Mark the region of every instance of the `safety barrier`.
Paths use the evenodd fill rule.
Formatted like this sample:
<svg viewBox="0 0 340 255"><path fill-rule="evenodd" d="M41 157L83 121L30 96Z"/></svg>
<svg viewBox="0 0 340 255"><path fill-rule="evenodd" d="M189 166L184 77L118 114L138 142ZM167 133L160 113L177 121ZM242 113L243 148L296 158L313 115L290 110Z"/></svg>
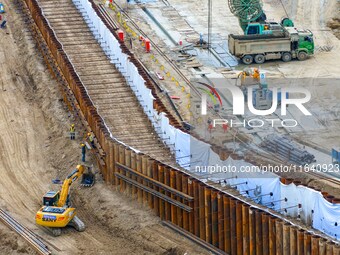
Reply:
<svg viewBox="0 0 340 255"><path fill-rule="evenodd" d="M171 222L197 236L228 254L336 254L340 254L340 248L337 244L285 220L279 215L272 211L257 207L254 203L242 200L209 183L205 183L187 173L171 167L134 150L112 138L103 121L87 94L85 89L57 38L44 16L36 0L25 0L40 31L79 104L80 109L97 138L104 151L105 164L100 164L100 169L106 181L111 184L119 185L119 190L135 198L140 202L150 207L162 219ZM218 151L220 157L227 158L226 151ZM156 102L155 106L159 109L165 107ZM175 124L179 124L172 120Z"/></svg>

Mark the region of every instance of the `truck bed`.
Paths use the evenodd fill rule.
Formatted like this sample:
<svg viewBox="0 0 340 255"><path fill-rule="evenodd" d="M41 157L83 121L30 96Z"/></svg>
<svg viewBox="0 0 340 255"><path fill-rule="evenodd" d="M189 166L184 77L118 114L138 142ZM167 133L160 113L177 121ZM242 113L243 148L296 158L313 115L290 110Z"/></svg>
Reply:
<svg viewBox="0 0 340 255"><path fill-rule="evenodd" d="M257 35L251 36L229 35L229 49L230 53L237 57L241 57L245 55L264 54L268 53L287 52L291 52L291 42L290 38L285 36L281 37L270 35L260 35L262 36Z"/></svg>
<svg viewBox="0 0 340 255"><path fill-rule="evenodd" d="M256 35L235 35L231 34L230 37L231 35L234 39L243 40L262 40L276 38L284 38L286 37L285 33L281 32L283 33L274 34L270 34Z"/></svg>

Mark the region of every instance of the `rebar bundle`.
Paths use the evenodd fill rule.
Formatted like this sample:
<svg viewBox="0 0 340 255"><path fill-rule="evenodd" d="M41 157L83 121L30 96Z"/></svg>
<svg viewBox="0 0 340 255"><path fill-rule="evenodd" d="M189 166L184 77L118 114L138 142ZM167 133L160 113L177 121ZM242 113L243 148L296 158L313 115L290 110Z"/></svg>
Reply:
<svg viewBox="0 0 340 255"><path fill-rule="evenodd" d="M315 156L310 153L288 138L283 136L279 136L274 134L266 137L265 141L261 145L270 151L273 152L277 154L281 157L287 160L295 163L299 165L303 165L308 164L315 162Z"/></svg>

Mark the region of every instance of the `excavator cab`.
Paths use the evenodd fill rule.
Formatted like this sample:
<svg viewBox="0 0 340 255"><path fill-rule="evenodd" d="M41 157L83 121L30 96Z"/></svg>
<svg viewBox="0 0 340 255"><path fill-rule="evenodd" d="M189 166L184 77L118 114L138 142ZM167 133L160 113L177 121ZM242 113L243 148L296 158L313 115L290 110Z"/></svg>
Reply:
<svg viewBox="0 0 340 255"><path fill-rule="evenodd" d="M262 34L262 25L259 23L250 23L247 27L245 31L245 35L258 35Z"/></svg>
<svg viewBox="0 0 340 255"><path fill-rule="evenodd" d="M43 205L48 206L52 206L56 205L57 201L58 201L60 196L60 192L58 191L59 192L53 191L49 191L44 195L43 200Z"/></svg>

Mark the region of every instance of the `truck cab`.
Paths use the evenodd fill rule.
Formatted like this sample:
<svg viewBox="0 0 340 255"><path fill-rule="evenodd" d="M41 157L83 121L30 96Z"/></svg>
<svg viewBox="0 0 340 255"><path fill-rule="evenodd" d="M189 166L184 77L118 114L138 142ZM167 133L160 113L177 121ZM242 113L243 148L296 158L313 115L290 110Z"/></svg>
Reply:
<svg viewBox="0 0 340 255"><path fill-rule="evenodd" d="M300 60L304 60L309 56L313 55L314 53L314 43L313 34L310 30L298 29L297 29L293 27L287 27L286 29L290 36L292 44L292 50L297 56Z"/></svg>

